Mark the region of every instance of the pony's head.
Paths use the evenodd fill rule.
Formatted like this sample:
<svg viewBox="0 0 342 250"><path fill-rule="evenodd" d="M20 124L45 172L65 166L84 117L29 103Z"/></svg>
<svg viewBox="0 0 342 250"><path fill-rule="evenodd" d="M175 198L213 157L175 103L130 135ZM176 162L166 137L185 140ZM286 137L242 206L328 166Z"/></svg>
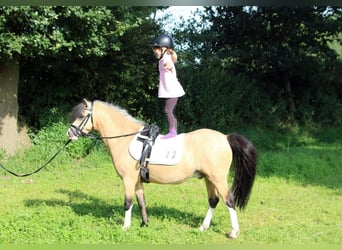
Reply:
<svg viewBox="0 0 342 250"><path fill-rule="evenodd" d="M70 115L70 119L72 123L70 127L67 132L67 136L72 140L77 140L79 136L82 136L89 133L89 132L93 130L93 115L92 117L93 109L93 103L85 99L83 99L82 103L81 103L74 107Z"/></svg>

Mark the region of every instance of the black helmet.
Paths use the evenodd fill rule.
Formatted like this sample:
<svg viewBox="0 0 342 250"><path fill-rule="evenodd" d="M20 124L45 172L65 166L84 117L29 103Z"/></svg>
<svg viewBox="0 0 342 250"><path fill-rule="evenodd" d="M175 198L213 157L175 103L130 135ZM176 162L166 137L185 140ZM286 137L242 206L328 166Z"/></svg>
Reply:
<svg viewBox="0 0 342 250"><path fill-rule="evenodd" d="M169 36L164 34L155 38L150 44L150 46L155 47L166 47L170 49L174 49L174 44L173 39Z"/></svg>

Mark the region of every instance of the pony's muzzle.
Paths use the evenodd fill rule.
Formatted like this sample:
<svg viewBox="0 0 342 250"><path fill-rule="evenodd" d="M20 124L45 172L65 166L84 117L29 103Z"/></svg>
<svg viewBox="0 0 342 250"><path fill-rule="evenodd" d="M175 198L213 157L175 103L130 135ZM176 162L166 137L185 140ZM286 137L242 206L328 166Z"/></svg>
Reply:
<svg viewBox="0 0 342 250"><path fill-rule="evenodd" d="M72 127L70 127L67 132L66 134L68 137L70 139L76 141L74 140L78 140L78 136L76 131L74 131Z"/></svg>

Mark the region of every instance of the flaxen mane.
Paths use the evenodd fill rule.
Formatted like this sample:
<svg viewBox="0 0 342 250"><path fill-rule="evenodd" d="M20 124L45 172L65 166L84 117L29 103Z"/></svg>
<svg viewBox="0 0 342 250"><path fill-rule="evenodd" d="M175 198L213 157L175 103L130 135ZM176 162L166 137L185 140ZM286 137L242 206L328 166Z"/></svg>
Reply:
<svg viewBox="0 0 342 250"><path fill-rule="evenodd" d="M100 101L97 101L115 110L133 122L142 125L144 125L144 122L138 120L133 117L124 109L117 105L112 104ZM80 118L82 119L84 116L83 117L83 112L86 108L85 104L84 103L80 103L73 108L70 114L70 121L72 122L77 119Z"/></svg>

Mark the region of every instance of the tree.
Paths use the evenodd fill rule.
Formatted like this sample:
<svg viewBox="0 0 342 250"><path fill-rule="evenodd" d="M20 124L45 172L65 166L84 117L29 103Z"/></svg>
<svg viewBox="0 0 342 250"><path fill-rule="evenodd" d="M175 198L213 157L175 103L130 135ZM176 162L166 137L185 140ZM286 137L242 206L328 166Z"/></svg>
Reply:
<svg viewBox="0 0 342 250"><path fill-rule="evenodd" d="M0 65L0 148L2 148L9 153L13 153L16 149L18 145L19 135L17 127L18 105L17 97L17 93L19 74L19 65L13 61L9 61L11 62L4 63Z"/></svg>
<svg viewBox="0 0 342 250"><path fill-rule="evenodd" d="M70 86L78 90L92 88L96 82L80 82L84 80L89 80L86 75L97 73L95 69L88 71L92 66L92 61L97 66L114 56L123 46L121 39L128 31L139 26L143 22L142 18L137 17L133 14L139 12L146 17L148 9L143 14L141 10L123 6L115 7L97 6L93 7L81 6L36 6L32 7L26 6L19 7L12 6L10 7L0 7L0 61L11 67L11 74L18 76L21 68L20 86L25 92L18 93L24 98L18 101L26 108L21 114L42 112L43 108L54 102L59 98L65 100L75 95L75 91L70 91ZM10 114L16 121L17 117L17 102L12 102L14 113L9 110L0 110L1 123L8 122L2 118ZM1 82L2 89L11 87L16 97L17 81ZM1 148L8 144L8 134L0 134ZM0 99L8 101L8 91L1 91ZM39 105L30 101L39 95ZM75 75L79 76L81 71L83 79L75 79ZM15 79L9 75L8 78ZM100 62L100 58L105 59ZM67 81L68 77L72 81ZM36 92L25 91L32 90ZM4 72L0 72L2 76Z"/></svg>
<svg viewBox="0 0 342 250"><path fill-rule="evenodd" d="M340 123L341 109L333 108L340 102L342 93L338 90L341 83L341 64L335 51L330 48L329 43L337 39L342 27L341 22L341 8L328 7L289 7L285 8L265 7L234 7L220 6L220 7L207 7L203 17L205 21L209 22L208 29L202 31L201 36L207 38L200 40L198 36L193 37L198 43L193 44L191 48L199 48L200 54L200 62L204 68L223 68L228 74L237 75L242 75L258 82L261 90L268 95L273 104L269 108L280 114L282 122L289 123L304 122L311 119L319 122L323 121ZM330 98L329 102L325 101Z"/></svg>

